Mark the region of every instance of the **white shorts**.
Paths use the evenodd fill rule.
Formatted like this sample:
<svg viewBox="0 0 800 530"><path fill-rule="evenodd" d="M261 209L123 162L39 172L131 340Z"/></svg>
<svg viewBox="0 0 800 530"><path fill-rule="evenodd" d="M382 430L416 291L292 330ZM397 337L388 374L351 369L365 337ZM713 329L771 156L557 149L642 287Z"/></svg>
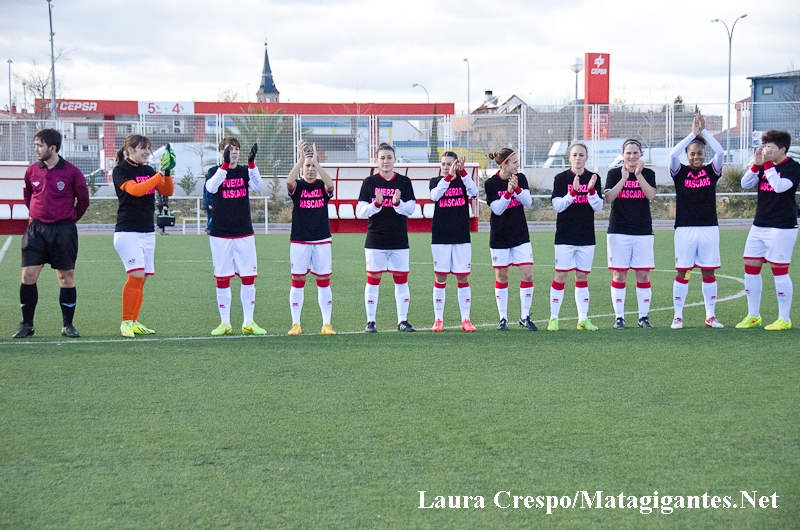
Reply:
<svg viewBox="0 0 800 530"><path fill-rule="evenodd" d="M575 270L585 273L590 273L592 267L595 245L555 245L555 270L559 272L567 272Z"/></svg>
<svg viewBox="0 0 800 530"><path fill-rule="evenodd" d="M744 259L764 259L771 264L780 265L787 265L791 263L791 259L798 232L797 228L784 229L778 228L771 228L752 226L747 238L744 251Z"/></svg>
<svg viewBox="0 0 800 530"><path fill-rule="evenodd" d="M608 269L613 270L626 270L630 269L639 270L650 270L654 269L654 235L634 235L611 233L607 235L607 249Z"/></svg>
<svg viewBox="0 0 800 530"><path fill-rule="evenodd" d="M493 268L505 268L511 266L533 265L534 262L532 248L530 242L526 242L515 247L506 249L498 249L490 248Z"/></svg>
<svg viewBox="0 0 800 530"><path fill-rule="evenodd" d="M471 267L471 243L465 243L461 244L431 244L434 270L435 274L445 274L466 275L470 273Z"/></svg>
<svg viewBox="0 0 800 530"><path fill-rule="evenodd" d="M326 276L332 274L332 245L330 240L324 242L316 243L298 243L294 242L290 243L290 266L292 275L305 275L309 272L317 276Z"/></svg>
<svg viewBox="0 0 800 530"><path fill-rule="evenodd" d="M156 237L155 232L146 233L136 232L115 232L113 240L114 246L125 267L126 273L137 270L144 270L146 275L154 275L154 254Z"/></svg>
<svg viewBox="0 0 800 530"><path fill-rule="evenodd" d="M409 249L377 249L365 248L366 266L367 273L396 272L406 273L409 272Z"/></svg>
<svg viewBox="0 0 800 530"><path fill-rule="evenodd" d="M675 270L688 270L698 267L702 269L717 269L721 267L720 256L720 235L718 226L694 226L692 227L676 227L674 235L675 261Z"/></svg>
<svg viewBox="0 0 800 530"><path fill-rule="evenodd" d="M230 278L236 275L243 277L257 277L257 260L255 238L250 236L232 238L214 237L209 237L215 278Z"/></svg>

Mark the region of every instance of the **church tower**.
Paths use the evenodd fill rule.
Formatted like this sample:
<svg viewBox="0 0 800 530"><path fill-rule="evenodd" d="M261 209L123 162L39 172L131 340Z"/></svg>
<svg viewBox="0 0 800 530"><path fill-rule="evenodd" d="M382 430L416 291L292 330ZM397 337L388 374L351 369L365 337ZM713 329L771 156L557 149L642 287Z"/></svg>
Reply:
<svg viewBox="0 0 800 530"><path fill-rule="evenodd" d="M264 63L262 75L262 80L257 94L257 101L259 102L274 103L279 102L279 92L274 83L267 50L267 44L265 40L265 46Z"/></svg>

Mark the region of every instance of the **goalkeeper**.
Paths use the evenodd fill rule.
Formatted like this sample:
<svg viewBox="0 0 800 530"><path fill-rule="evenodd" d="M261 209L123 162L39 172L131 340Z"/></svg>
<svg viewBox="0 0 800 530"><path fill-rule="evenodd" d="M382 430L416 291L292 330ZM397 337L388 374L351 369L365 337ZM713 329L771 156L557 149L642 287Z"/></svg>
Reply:
<svg viewBox="0 0 800 530"><path fill-rule="evenodd" d="M151 151L152 143L147 137L135 134L125 138L122 149L116 155L116 166L113 170L113 182L119 203L114 238L114 246L125 267L127 278L122 294L122 322L120 329L122 336L132 338L136 335L147 335L155 332L139 322L138 318L144 295L143 290L146 277L154 274L154 260L155 238L153 218L156 191L165 196L173 195L174 187L171 171L175 165L175 156L168 144L161 160L161 173L146 164Z"/></svg>

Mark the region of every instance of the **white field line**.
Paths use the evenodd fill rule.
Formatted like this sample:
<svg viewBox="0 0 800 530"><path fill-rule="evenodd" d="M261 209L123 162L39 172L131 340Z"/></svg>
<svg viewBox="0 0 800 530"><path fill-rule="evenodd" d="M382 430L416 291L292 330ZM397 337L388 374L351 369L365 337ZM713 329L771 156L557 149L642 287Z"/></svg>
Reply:
<svg viewBox="0 0 800 530"><path fill-rule="evenodd" d="M286 337L286 333L277 333L258 336L242 335L235 335L223 337L200 336L182 337L141 337L132 339L124 338L109 339L63 340L33 342L21 340L13 341L0 341L0 346L11 345L62 345L73 344L77 345L114 343L151 342L224 340L237 340L246 339L250 340L262 338L281 337ZM745 296L745 290L744 289L732 295L718 299L717 303L734 300ZM717 275L717 277L739 282L743 287L744 279L726 275ZM613 317L614 313L589 315L589 319L594 318ZM349 331L345 332L337 332L337 335L346 335L363 334L363 331ZM472 324L481 328L495 327L497 323ZM673 306L650 309L651 312L672 310ZM703 306L704 302L694 302L683 307ZM654 270L653 272L675 273L675 270ZM537 323L546 323L549 319L533 320ZM395 329L386 329L379 332L399 332ZM578 317L559 319L565 321L577 320ZM446 326L446 329L460 329L460 326ZM638 314L638 311L627 311L625 315ZM304 333L304 335L319 335L319 333ZM426 328L422 328L418 331L427 332ZM513 326L513 321L508 324Z"/></svg>
<svg viewBox="0 0 800 530"><path fill-rule="evenodd" d="M9 247L12 240L12 236L9 236L6 241L5 243L0 250L0 261L1 263L3 259L8 248Z"/></svg>

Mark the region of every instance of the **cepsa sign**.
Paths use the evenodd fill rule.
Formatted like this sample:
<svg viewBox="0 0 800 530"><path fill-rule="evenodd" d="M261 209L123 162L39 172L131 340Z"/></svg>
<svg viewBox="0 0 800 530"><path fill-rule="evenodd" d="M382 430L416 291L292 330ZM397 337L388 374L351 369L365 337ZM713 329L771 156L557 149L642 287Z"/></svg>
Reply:
<svg viewBox="0 0 800 530"><path fill-rule="evenodd" d="M74 111L84 112L88 112L97 111L98 105L96 101L65 101L61 100L59 104L58 110L66 112L69 111L76 112Z"/></svg>
<svg viewBox="0 0 800 530"><path fill-rule="evenodd" d="M586 104L609 104L609 83L610 55L602 53L585 53L585 63L587 67L585 78L585 92Z"/></svg>

